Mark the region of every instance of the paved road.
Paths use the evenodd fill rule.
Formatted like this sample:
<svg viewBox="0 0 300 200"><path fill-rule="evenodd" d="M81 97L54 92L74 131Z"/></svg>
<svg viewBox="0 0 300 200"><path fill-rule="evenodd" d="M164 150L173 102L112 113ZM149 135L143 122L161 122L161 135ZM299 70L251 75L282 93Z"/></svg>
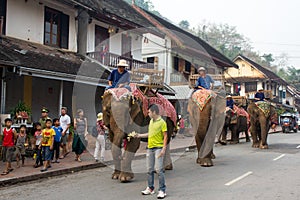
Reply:
<svg viewBox="0 0 300 200"><path fill-rule="evenodd" d="M195 163L196 157L196 152L178 153L172 155L176 160L174 164L175 170L166 172L167 190L167 199L173 200L183 199L238 200L242 199L253 200L261 199L266 200L296 200L300 199L300 134L283 134L281 133L269 135L269 150L252 149L250 143L241 143L236 145L216 146L215 151L217 158L215 161L215 166L210 168L203 168ZM122 200L131 199L156 199L156 196L145 196L140 195L140 191L146 187L145 159L134 161L134 171L138 171L134 181L130 183L122 184L117 181L110 179L112 171L110 167L91 170L55 178L4 188L0 190L0 199L12 199L16 200L21 199L41 199L45 200L60 199L71 199L76 200L93 199L91 200L108 199Z"/></svg>

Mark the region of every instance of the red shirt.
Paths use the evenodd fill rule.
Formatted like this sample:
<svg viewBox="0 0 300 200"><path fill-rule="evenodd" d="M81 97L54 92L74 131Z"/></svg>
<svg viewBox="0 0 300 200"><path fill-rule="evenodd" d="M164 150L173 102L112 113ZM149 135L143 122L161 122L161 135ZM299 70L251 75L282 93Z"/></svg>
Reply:
<svg viewBox="0 0 300 200"><path fill-rule="evenodd" d="M13 147L14 145L14 129L12 128L9 129L5 128L4 127L3 136L2 146L7 147Z"/></svg>

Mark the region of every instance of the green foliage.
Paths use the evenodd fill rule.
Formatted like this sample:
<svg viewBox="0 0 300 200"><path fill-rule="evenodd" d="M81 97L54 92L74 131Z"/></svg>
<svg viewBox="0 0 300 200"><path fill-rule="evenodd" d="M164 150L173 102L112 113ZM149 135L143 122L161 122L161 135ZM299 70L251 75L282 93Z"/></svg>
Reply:
<svg viewBox="0 0 300 200"><path fill-rule="evenodd" d="M277 75L285 80L290 84L292 85L299 90L300 90L300 69L296 69L295 67L291 66L289 67L282 67L278 70Z"/></svg>
<svg viewBox="0 0 300 200"><path fill-rule="evenodd" d="M183 29L188 30L190 25L190 23L186 20L181 20L183 21L179 22L179 27L181 27Z"/></svg>
<svg viewBox="0 0 300 200"><path fill-rule="evenodd" d="M29 117L31 114L31 110L23 101L19 101L16 106L12 109L11 110L11 116L12 118L15 117L16 113L18 113L22 111L25 111L28 115Z"/></svg>
<svg viewBox="0 0 300 200"><path fill-rule="evenodd" d="M148 11L153 13L159 16L161 16L161 15L158 11L154 10L154 6L151 0L135 0L135 5L136 5L141 8ZM129 4L132 4L132 0L123 0Z"/></svg>

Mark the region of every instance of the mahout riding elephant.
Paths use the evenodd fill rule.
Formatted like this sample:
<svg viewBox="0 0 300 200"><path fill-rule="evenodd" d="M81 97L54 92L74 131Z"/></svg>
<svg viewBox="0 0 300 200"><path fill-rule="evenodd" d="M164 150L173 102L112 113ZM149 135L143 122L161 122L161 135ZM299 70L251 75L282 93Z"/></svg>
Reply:
<svg viewBox="0 0 300 200"><path fill-rule="evenodd" d="M134 174L132 171L131 164L135 154L138 149L140 145L140 139L136 138L130 138L130 140L127 139L127 135L132 132L135 131L139 133L143 133L148 131L148 126L150 118L144 114L143 109L143 103L140 99L133 96L131 92L128 91L124 93L121 98L116 97L113 92L106 91L103 96L102 107L103 115L103 119L105 124L109 129L109 137L112 144L111 150L115 169L112 175L112 179L118 179L122 182L128 182L134 178ZM166 151L164 162L166 169L173 169L170 153L169 144ZM169 142L174 130L174 123L169 117L165 118L167 124L168 134L168 142ZM121 149L124 138L126 143L123 155ZM116 89L110 89L110 91L114 90L118 93L119 91L126 88L120 88Z"/></svg>
<svg viewBox="0 0 300 200"><path fill-rule="evenodd" d="M231 132L231 139L230 143L232 144L236 144L239 143L239 135L241 132L245 132L246 140L246 142L250 142L250 138L248 133L249 127L249 125L247 117L243 115L239 115L238 113L233 110L229 108L226 109L224 128L223 126L223 128L219 142L220 144L225 145L227 144L227 134L228 128Z"/></svg>
<svg viewBox="0 0 300 200"><path fill-rule="evenodd" d="M188 105L188 111L190 116L190 120L195 137L198 154L196 162L204 167L209 167L214 165L212 159L216 158L213 152L213 148L215 141L216 136L220 134L222 130L225 118L225 92L219 92L218 94L209 90L202 89L194 92L189 100Z"/></svg>
<svg viewBox="0 0 300 200"><path fill-rule="evenodd" d="M267 149L268 147L267 139L269 130L271 125L271 121L273 120L277 120L277 115L275 107L269 102L261 101L257 102L251 102L248 106L247 110L250 116L250 130L252 137L253 143L252 147L256 148Z"/></svg>

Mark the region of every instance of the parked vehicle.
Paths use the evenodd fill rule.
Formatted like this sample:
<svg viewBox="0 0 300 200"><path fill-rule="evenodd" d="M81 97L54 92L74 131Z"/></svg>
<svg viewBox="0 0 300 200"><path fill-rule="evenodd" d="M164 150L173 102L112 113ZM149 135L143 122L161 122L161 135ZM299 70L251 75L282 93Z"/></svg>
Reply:
<svg viewBox="0 0 300 200"><path fill-rule="evenodd" d="M298 119L294 114L290 113L285 113L281 115L280 116L280 123L282 128L282 132L285 133L289 133L287 132L294 131L296 133L298 130Z"/></svg>

